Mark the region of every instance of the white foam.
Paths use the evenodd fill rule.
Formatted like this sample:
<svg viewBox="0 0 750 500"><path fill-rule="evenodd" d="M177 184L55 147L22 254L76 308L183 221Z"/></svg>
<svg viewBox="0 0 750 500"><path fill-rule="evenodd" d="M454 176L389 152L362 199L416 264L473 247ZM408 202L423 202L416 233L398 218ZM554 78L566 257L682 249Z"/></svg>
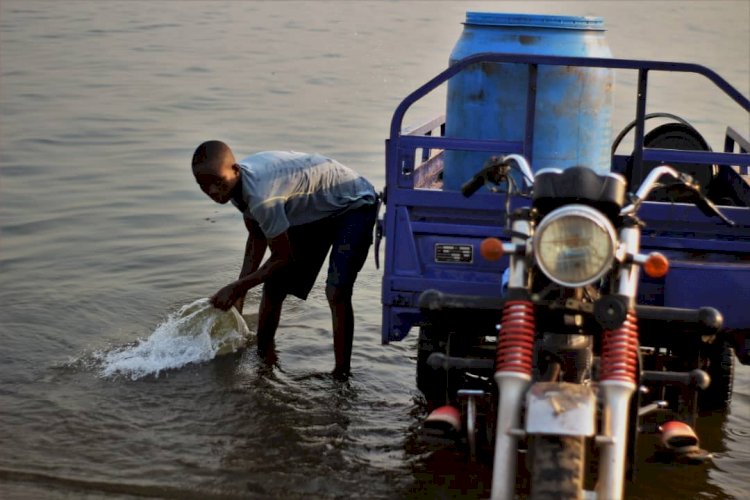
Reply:
<svg viewBox="0 0 750 500"><path fill-rule="evenodd" d="M185 306L178 311L169 315L163 323L159 324L150 336L144 340L139 340L136 344L115 349L103 354L101 373L104 377L123 376L136 379L149 375L158 375L161 371L179 368L188 364L204 362L212 359L216 356L230 353L245 345L249 336L249 330L244 319L234 307L225 312L213 307L205 297Z"/></svg>

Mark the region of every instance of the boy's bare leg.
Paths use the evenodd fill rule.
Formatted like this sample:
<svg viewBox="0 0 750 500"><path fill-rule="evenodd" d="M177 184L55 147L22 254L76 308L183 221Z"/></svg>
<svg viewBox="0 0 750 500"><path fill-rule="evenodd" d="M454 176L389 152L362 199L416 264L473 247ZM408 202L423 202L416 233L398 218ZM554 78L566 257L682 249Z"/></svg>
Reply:
<svg viewBox="0 0 750 500"><path fill-rule="evenodd" d="M285 294L268 293L264 287L260 303L257 336L257 345L258 353L263 356L273 351L275 333L279 324L283 302L286 296Z"/></svg>
<svg viewBox="0 0 750 500"><path fill-rule="evenodd" d="M350 374L351 358L353 345L354 319L351 293L329 285L325 288L332 315L333 337L335 362L333 374L336 378L346 379Z"/></svg>

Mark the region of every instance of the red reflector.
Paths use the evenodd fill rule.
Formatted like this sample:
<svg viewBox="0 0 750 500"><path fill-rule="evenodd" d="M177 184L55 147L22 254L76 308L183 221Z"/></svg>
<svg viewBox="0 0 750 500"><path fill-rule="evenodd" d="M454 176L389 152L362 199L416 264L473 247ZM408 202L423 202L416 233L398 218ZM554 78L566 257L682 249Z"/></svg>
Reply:
<svg viewBox="0 0 750 500"><path fill-rule="evenodd" d="M483 240L480 246L480 253L485 260L492 261L496 261L500 259L503 255L503 246L502 242L498 239L493 237L494 238L487 238Z"/></svg>
<svg viewBox="0 0 750 500"><path fill-rule="evenodd" d="M647 258L643 266L644 272L649 276L655 278L660 278L665 276L669 269L669 261L663 254L656 252L652 252Z"/></svg>

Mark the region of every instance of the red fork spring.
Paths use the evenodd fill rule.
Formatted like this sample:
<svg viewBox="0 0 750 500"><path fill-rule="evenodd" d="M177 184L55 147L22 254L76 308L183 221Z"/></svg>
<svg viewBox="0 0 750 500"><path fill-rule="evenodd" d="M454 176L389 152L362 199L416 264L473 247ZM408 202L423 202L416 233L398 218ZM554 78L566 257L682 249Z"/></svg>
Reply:
<svg viewBox="0 0 750 500"><path fill-rule="evenodd" d="M635 312L632 310L627 313L626 319L618 329L605 331L603 339L600 372L600 380L615 380L636 383L638 344L638 327Z"/></svg>
<svg viewBox="0 0 750 500"><path fill-rule="evenodd" d="M530 301L507 301L504 306L502 321L497 344L496 357L496 372L505 371L516 372L531 375L534 337L535 333L535 321L533 305Z"/></svg>

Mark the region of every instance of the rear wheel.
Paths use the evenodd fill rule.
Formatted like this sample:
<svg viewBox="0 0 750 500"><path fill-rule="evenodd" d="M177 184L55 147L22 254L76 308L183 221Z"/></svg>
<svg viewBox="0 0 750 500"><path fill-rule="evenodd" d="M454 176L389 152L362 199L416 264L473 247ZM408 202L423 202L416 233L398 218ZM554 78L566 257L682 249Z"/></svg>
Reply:
<svg viewBox="0 0 750 500"><path fill-rule="evenodd" d="M553 436L540 435L534 436L530 451L532 478L530 496L531 500L577 500L583 498L583 486L585 451L583 438L571 436Z"/></svg>
<svg viewBox="0 0 750 500"><path fill-rule="evenodd" d="M717 344L704 347L701 354L702 367L709 375L711 379L710 385L704 390L699 392L698 405L700 410L723 410L727 408L730 402L733 388L734 360L734 351L729 342L723 341Z"/></svg>
<svg viewBox="0 0 750 500"><path fill-rule="evenodd" d="M416 382L417 388L421 391L431 408L443 405L447 402L447 374L446 370L432 368L427 362L430 355L435 352L446 353L447 345L447 340L445 335L438 334L437 330L427 327L422 327L419 332L418 345L416 377Z"/></svg>

